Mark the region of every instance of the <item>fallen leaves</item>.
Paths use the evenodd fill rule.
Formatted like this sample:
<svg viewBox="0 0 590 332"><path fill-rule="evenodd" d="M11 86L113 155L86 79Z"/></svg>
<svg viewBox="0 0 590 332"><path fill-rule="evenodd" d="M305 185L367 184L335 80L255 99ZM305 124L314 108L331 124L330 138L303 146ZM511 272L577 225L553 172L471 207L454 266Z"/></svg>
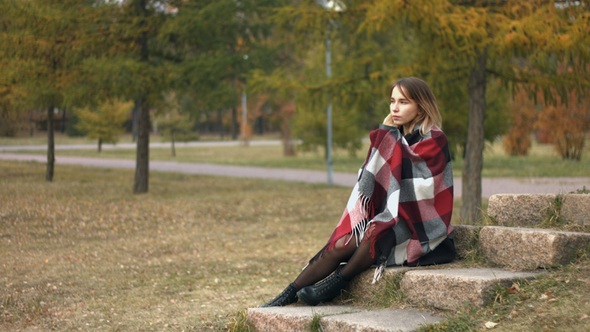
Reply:
<svg viewBox="0 0 590 332"><path fill-rule="evenodd" d="M499 324L491 321L489 321L484 324L484 326L488 329L492 329L494 328Z"/></svg>
<svg viewBox="0 0 590 332"><path fill-rule="evenodd" d="M519 292L520 291L520 287L518 283L513 283L511 287L507 289L508 294L515 294Z"/></svg>

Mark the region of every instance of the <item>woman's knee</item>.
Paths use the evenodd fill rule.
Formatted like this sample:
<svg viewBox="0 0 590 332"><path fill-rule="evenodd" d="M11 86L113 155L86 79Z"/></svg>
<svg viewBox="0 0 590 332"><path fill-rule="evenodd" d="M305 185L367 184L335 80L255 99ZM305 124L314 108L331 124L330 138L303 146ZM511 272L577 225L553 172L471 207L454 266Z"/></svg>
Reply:
<svg viewBox="0 0 590 332"><path fill-rule="evenodd" d="M338 240L337 240L333 248L329 251L332 255L340 257L347 259L354 253L356 249L356 245L355 244L354 239L350 239L350 241L345 237L342 238Z"/></svg>

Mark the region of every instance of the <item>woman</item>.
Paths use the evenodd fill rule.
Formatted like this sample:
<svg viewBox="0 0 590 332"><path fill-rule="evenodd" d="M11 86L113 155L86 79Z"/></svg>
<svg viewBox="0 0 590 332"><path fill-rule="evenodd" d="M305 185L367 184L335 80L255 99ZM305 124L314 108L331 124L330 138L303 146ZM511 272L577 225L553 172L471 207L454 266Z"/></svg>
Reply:
<svg viewBox="0 0 590 332"><path fill-rule="evenodd" d="M425 82L415 77L400 79L390 89L390 112L380 127L370 133L371 145L342 217L324 248L314 256L294 281L274 299L262 306L284 306L301 300L310 306L329 301L341 293L352 278L375 264L377 268L373 282L378 280L386 266L405 264L411 266L447 263L453 260L456 254L453 242L449 237L453 230L450 224L453 205L453 179L447 139L441 129L442 120L433 93Z"/></svg>

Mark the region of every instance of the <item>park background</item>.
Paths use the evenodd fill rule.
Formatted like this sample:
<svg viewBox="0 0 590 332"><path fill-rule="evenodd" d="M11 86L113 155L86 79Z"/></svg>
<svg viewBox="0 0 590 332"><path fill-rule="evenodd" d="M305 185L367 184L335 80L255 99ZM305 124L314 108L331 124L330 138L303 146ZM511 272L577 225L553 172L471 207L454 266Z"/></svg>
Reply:
<svg viewBox="0 0 590 332"><path fill-rule="evenodd" d="M590 124L589 93L590 12L586 1L232 1L29 1L7 0L0 3L0 142L4 145L46 144L47 164L2 162L2 232L5 274L2 281L2 328L11 329L202 330L223 329L236 311L263 302L292 278L310 255L321 245L339 217L349 189L326 186L149 173L149 159L196 161L293 168L333 169L353 173L363 160L367 133L382 121L388 110L388 86L401 76L419 76L431 84L443 115L443 127L451 144L455 176L462 179L463 195L457 199L454 223L484 223L485 200L481 197L481 176L504 177L589 176L587 137ZM61 153L136 159L135 171L92 170L55 164ZM174 147L177 141L236 140L240 148L183 149ZM55 151L55 144L95 143L96 151ZM102 143L135 142L133 150L102 150ZM279 138L281 147L253 147L250 141ZM149 150L153 140L170 142L170 149ZM540 324L559 325L553 316ZM478 318L470 317L467 323L477 327ZM564 316L548 309L549 315Z"/></svg>

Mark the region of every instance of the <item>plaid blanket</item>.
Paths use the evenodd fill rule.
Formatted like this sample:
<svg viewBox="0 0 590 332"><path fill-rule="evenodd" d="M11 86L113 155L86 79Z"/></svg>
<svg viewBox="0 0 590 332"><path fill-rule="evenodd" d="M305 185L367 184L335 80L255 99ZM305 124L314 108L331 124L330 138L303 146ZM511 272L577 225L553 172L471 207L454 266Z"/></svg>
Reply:
<svg viewBox="0 0 590 332"><path fill-rule="evenodd" d="M450 223L453 206L453 178L447 138L439 128L434 127L425 136L421 136L417 126L410 135L404 137L397 128L383 125L370 133L371 145L364 163L359 171L357 180L342 216L325 248L333 247L338 239L348 235L348 242L355 234L357 241L371 241L371 254L375 259L375 244L387 234L387 243L379 243L379 251L383 253L375 260L378 267L374 281L378 280L384 267L392 265L412 264L431 251L451 234L452 230Z"/></svg>

